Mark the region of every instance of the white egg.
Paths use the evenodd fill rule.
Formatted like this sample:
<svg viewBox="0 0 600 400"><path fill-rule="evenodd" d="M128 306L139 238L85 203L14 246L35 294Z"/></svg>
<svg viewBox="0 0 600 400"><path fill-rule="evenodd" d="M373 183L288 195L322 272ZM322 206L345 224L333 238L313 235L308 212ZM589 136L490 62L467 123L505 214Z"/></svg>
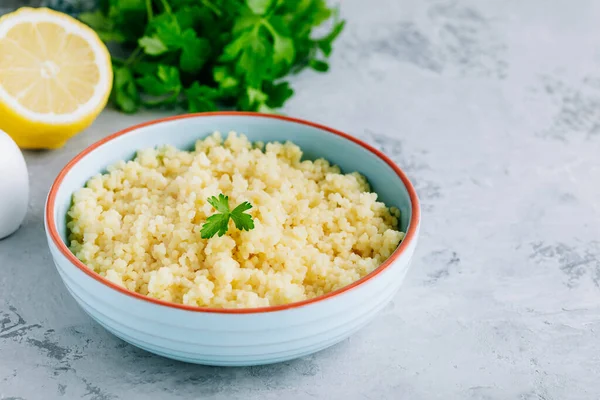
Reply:
<svg viewBox="0 0 600 400"><path fill-rule="evenodd" d="M14 141L4 132L0 130L0 239L4 238L16 231L22 223L27 212L29 192L29 181L27 169L25 161L21 151Z"/></svg>

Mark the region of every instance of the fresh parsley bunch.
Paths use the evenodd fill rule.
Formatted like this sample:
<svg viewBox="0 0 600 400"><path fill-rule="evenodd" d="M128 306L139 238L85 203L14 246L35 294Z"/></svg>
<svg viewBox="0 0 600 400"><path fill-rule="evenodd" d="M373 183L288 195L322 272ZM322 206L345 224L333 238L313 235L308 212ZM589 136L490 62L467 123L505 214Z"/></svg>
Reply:
<svg viewBox="0 0 600 400"><path fill-rule="evenodd" d="M191 112L212 111L219 107L268 112L281 107L294 92L284 77L308 67L323 72L328 70L327 58L332 50L332 43L344 28L344 21L339 20L336 10L328 7L325 0L101 0L100 8L96 12L80 14L80 19L94 29L105 42L119 45L118 49L127 51L128 58L113 57L114 83L111 98L116 107L127 113L134 113L141 107L185 107ZM328 20L334 25L328 33L318 38L313 37L314 29Z"/></svg>

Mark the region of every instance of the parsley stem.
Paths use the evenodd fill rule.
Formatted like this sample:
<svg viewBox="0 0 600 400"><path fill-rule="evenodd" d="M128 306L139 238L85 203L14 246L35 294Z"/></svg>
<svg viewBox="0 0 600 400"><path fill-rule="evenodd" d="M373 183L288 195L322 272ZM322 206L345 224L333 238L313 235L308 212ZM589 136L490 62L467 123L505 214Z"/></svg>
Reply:
<svg viewBox="0 0 600 400"><path fill-rule="evenodd" d="M218 16L222 16L222 13L220 9L216 6L209 0L203 0L201 1L203 5L211 10Z"/></svg>
<svg viewBox="0 0 600 400"><path fill-rule="evenodd" d="M146 0L146 6L148 18L148 21L151 21L153 18L152 1L153 0Z"/></svg>
<svg viewBox="0 0 600 400"><path fill-rule="evenodd" d="M126 67L127 66L133 63L140 54L141 50L142 49L138 46L131 54L127 59L125 62Z"/></svg>
<svg viewBox="0 0 600 400"><path fill-rule="evenodd" d="M172 102L178 98L180 94L180 90L177 90L169 96L165 98L163 98L156 100L142 100L142 103L147 106L152 107L158 106L164 104L168 104Z"/></svg>
<svg viewBox="0 0 600 400"><path fill-rule="evenodd" d="M277 33L269 21L265 19L261 19L260 24L258 25L260 28L260 25L264 26L269 32L272 36L274 38L278 35Z"/></svg>
<svg viewBox="0 0 600 400"><path fill-rule="evenodd" d="M170 15L172 14L172 10L167 0L160 0L160 4L161 3L163 7L165 12Z"/></svg>

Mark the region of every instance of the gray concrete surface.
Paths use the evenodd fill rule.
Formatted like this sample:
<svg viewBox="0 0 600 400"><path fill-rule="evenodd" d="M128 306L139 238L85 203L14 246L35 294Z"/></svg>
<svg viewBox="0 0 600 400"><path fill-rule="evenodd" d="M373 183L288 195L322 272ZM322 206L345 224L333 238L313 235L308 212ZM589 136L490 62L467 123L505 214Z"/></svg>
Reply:
<svg viewBox="0 0 600 400"><path fill-rule="evenodd" d="M331 72L323 75L307 72L293 79L297 94L285 109L288 114L322 122L368 140L393 157L414 179L424 206L421 243L402 291L372 324L345 342L315 355L279 365L231 369L187 365L148 354L113 337L89 319L68 295L51 263L42 226L42 207L50 183L64 164L87 145L116 130L158 116L149 113L128 117L107 110L89 130L72 140L60 151L26 153L31 178L32 198L25 224L15 235L0 243L0 398L33 400L58 398L99 400L120 399L420 399L534 400L599 399L600 390L600 1L498 0L494 1L344 0L342 9L350 24L334 53Z"/></svg>

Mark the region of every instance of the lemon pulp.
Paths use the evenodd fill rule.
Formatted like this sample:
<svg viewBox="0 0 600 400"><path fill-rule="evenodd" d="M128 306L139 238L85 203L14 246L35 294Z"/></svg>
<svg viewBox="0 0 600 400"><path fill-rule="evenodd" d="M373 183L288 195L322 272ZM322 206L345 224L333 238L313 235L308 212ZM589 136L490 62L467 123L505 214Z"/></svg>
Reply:
<svg viewBox="0 0 600 400"><path fill-rule="evenodd" d="M112 85L112 71L108 50L93 30L71 17L45 8L37 9L24 8L0 18L0 128L6 132L23 148L59 148L71 137L90 125L106 104Z"/></svg>

